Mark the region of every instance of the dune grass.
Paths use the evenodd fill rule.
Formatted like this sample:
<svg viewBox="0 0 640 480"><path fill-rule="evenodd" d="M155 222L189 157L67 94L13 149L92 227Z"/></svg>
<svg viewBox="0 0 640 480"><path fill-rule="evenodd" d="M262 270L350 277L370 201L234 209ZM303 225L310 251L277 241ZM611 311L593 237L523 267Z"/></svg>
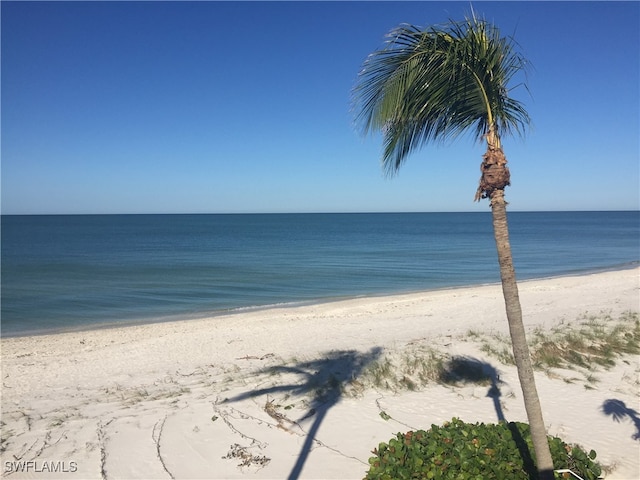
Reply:
<svg viewBox="0 0 640 480"><path fill-rule="evenodd" d="M610 369L626 356L640 354L640 322L637 312L627 311L615 318L606 312L596 315L584 314L579 317L577 322L570 324L562 322L548 331L538 328L529 333L529 347L534 369L544 371L551 376L558 376L570 384L581 379L576 376L558 375L559 371L572 371L582 375L585 388L593 388L598 381L597 371ZM508 336L492 336L490 340L484 335L474 332L468 334L482 344L482 351L506 365L515 365Z"/></svg>
<svg viewBox="0 0 640 480"><path fill-rule="evenodd" d="M559 376L567 382L584 381L585 388L592 388L598 381L597 372L602 369L610 369L626 356L640 354L640 322L637 312L628 311L615 318L606 313L595 315L583 314L572 324L560 323L549 331L539 328L529 333L529 344L534 368L551 374L555 370L569 370L580 373L583 377ZM414 346L400 353L388 354L367 367L357 380L360 384L379 389L396 391L417 390L431 383L447 384L472 383L485 385L491 383L492 368L488 363L475 360L451 356L434 348ZM481 343L481 350L505 365L514 365L510 339L506 336L498 336L470 331L463 340Z"/></svg>
<svg viewBox="0 0 640 480"><path fill-rule="evenodd" d="M355 372L341 370L341 363L331 359L336 356L336 352L329 352L325 360L311 362L294 359L288 362L277 358L278 365L268 367L262 371L272 378L268 381L275 386L283 381L282 375L292 374L298 376L304 371L308 381L302 389L306 396L319 401L323 398L337 394L349 397L358 397L368 390L372 389L396 392L419 390L431 384L447 385L452 387L469 384L489 386L498 382L499 375L495 365L486 360L452 355L425 342L415 342L403 348L387 350L381 355L366 362ZM540 328L531 331L528 336L534 368L569 383L583 382L586 388L594 388L598 381L597 371L611 368L619 361L630 363L624 358L630 355L640 354L640 322L637 312L627 312L615 318L605 313L594 315L582 314L575 323L562 322L547 331ZM470 331L453 341L470 342L478 345L480 350L504 365L514 365L509 336L474 331ZM291 378L293 392L296 380Z"/></svg>
<svg viewBox="0 0 640 480"><path fill-rule="evenodd" d="M394 355L387 354L381 359L370 364L363 372L358 379L360 383L373 388L385 390L400 391L406 390L415 391L429 384L437 381L444 370L447 356L432 348L413 348Z"/></svg>
<svg viewBox="0 0 640 480"><path fill-rule="evenodd" d="M586 369L611 368L621 356L640 353L640 322L637 312L625 312L614 320L609 314L591 315L583 314L576 324L567 324L563 322L548 331L537 328L529 334L529 346L534 367L541 370L552 368L572 369L577 367ZM491 340L476 332L469 332L469 335L482 341L482 350L505 364L515 364L510 349L510 339L505 336L492 336Z"/></svg>

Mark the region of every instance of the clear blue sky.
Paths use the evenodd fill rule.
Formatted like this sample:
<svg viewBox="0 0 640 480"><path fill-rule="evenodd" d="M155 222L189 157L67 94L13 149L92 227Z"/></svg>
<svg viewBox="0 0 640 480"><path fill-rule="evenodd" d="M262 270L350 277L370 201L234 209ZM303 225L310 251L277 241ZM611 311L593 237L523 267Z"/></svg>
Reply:
<svg viewBox="0 0 640 480"><path fill-rule="evenodd" d="M380 167L381 137L362 137L354 127L349 95L364 58L382 45L386 33L402 22L426 26L469 14L469 2L22 2L1 2L2 13L2 213L190 213L406 211L489 211L487 202L473 203L484 146L468 138L447 146L427 146L411 156L397 177L387 178ZM513 178L507 194L511 210L590 210L639 209L639 112L640 4L636 2L475 2L475 12L498 25L504 34L513 34L533 66L528 81L531 95L518 88L513 94L525 102L534 124L526 138L503 139Z"/></svg>

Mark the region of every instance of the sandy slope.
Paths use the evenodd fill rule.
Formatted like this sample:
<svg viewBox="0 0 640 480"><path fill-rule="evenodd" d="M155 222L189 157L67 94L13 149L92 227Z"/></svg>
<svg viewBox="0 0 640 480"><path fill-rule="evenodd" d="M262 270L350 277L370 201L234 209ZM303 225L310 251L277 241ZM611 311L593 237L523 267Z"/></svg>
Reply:
<svg viewBox="0 0 640 480"><path fill-rule="evenodd" d="M493 285L396 296L358 299L300 307L249 312L207 319L2 340L2 473L6 478L143 478L280 479L285 478L348 479L364 477L371 449L400 431L422 428L457 417L470 422L495 422L501 415L508 420L526 421L516 371L480 351L481 340L469 336L470 329L482 334L483 341L497 342L493 337L507 332L500 286ZM558 372L552 377L538 371L537 384L549 433L597 450L600 462L613 468L606 478L640 479L639 357L626 356L611 370L596 372L597 384L577 372ZM521 282L520 291L527 327L549 329L555 325L576 323L580 315L607 312L615 319L622 311L639 311L639 268L591 275ZM386 359L397 362L431 348L450 356L460 355L487 362L500 374L500 398L488 396L488 387L470 384L453 387L433 383L415 392L371 388L362 372ZM616 418L603 412L604 405L615 406ZM571 384L561 378L576 378Z"/></svg>

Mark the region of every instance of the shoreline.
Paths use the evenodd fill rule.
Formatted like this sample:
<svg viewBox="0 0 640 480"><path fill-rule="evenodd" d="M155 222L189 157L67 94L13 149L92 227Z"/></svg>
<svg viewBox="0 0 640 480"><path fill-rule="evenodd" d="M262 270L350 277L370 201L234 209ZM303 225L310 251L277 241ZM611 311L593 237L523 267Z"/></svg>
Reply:
<svg viewBox="0 0 640 480"><path fill-rule="evenodd" d="M190 322L255 312L266 311L274 309L305 307L359 299L378 299L398 296L427 294L433 292L490 286L500 285L500 281L487 283L470 284L432 288L423 290L413 290L384 293L377 293L320 298L305 300L297 300L272 304L230 308L222 310L206 311L189 314L175 314L162 317L153 316L121 321L98 322L59 328L42 329L20 332L12 332L0 335L0 339L19 338L37 336L44 336L123 328L178 322ZM526 283L570 277L591 275L601 273L638 269L640 262L635 261L623 264L605 267L594 268L555 275L522 279L518 280L518 287Z"/></svg>
<svg viewBox="0 0 640 480"><path fill-rule="evenodd" d="M487 386L472 384L448 386L435 382L411 391L370 385L365 382L367 369L388 362L398 364L434 350L446 356L472 358L489 363L500 374L501 411L508 421L526 421L516 370L484 352L472 331L494 346L508 331L500 285L495 284L372 298L360 298L288 308L277 308L200 319L49 335L2 338L2 466L8 462L75 462L76 473L38 474L38 478L160 478L275 479L299 472L299 478L347 479L364 477L372 448L402 431L429 427L457 417L467 422L497 422L495 402L487 396ZM598 452L597 460L610 468L607 480L640 478L639 440L640 428L634 408L639 398L640 355L623 356L612 369L581 373L577 371L534 371L548 433ZM625 270L520 282L520 294L527 332L580 325L590 315L609 315L614 320L629 311L638 312L640 267ZM604 407L612 402L627 409L625 415L608 416ZM33 478L33 472L11 472L10 479ZM323 396L337 381L339 396Z"/></svg>

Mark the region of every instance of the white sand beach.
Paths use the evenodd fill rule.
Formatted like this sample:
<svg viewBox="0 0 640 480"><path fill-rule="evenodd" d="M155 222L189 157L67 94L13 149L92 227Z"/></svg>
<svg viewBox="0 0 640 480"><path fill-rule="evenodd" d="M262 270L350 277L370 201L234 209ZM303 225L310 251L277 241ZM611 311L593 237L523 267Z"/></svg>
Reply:
<svg viewBox="0 0 640 480"><path fill-rule="evenodd" d="M500 285L490 285L394 296L363 298L291 308L275 308L203 319L37 336L2 339L2 474L4 478L143 479L285 479L357 479L365 477L372 449L398 432L427 428L456 417L468 422L496 422L501 415L509 421L527 421L515 369L482 350L482 344L499 344L508 331ZM598 461L606 467L606 479L640 479L640 355L619 356L613 368L592 370L536 371L536 379L548 433L598 452ZM520 294L527 331L579 324L588 315L617 317L640 309L639 268L594 274L520 282ZM480 360L495 368L501 381L499 405L488 395L487 385L430 383L415 390L375 386L367 375L372 365L409 358L428 351ZM617 405L616 416L605 412L606 403Z"/></svg>

